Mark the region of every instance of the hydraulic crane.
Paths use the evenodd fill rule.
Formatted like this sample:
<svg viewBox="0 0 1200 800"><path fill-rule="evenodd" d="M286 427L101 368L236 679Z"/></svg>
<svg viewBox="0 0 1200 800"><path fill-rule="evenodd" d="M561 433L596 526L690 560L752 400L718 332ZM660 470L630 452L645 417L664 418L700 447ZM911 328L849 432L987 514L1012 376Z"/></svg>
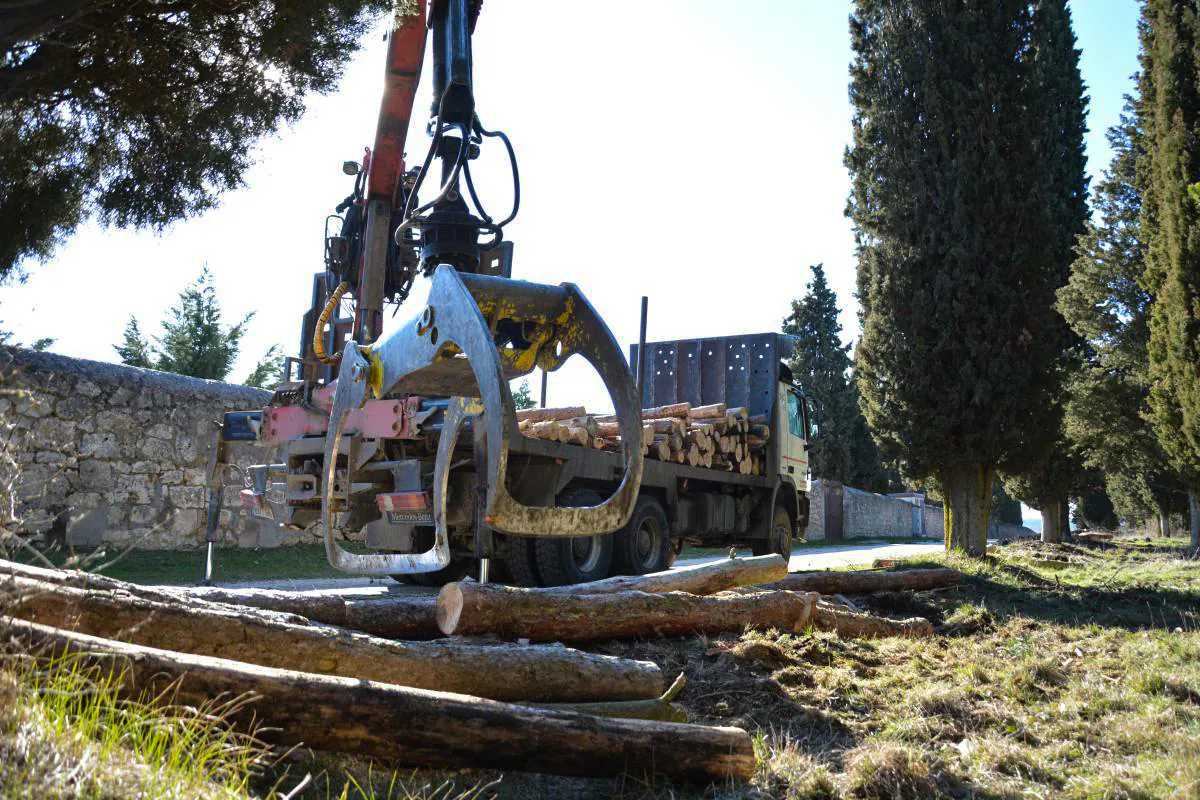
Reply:
<svg viewBox="0 0 1200 800"><path fill-rule="evenodd" d="M326 230L325 271L315 282L314 305L305 318L299 358L288 359L288 374L265 411L227 414L212 455L207 539L211 550L220 507L221 473L229 442L253 439L285 448L281 463L251 467L244 502L290 526L323 522L327 559L337 568L361 574L418 574L446 570L451 563L450 530L471 532L475 556L486 565L494 547L494 536L582 537L610 532L624 525L633 510L642 478L641 405L630 370L613 335L576 286L531 284L511 278L513 248L503 233L520 208L520 185L514 149L506 134L482 125L473 90L472 40L482 0L417 0L395 14L389 36L383 97L374 142L361 163L347 162L344 170L355 177L354 191L338 208L337 231ZM510 445L519 435L509 381L539 368L552 372L575 354L590 362L606 384L620 422L623 473L616 491L596 505L566 508L514 487L509 475ZM469 168L485 144L503 144L512 166L513 202L510 214L498 220L484 211ZM428 39L433 43L428 151L418 167L405 168L404 149ZM353 553L340 546L335 533L373 523L403 552ZM410 320L383 334L384 307L403 303L420 275L431 280L427 302ZM286 498L279 509L266 508L263 500L270 486L282 487ZM353 317L339 323L338 309L353 299ZM432 540L420 541L420 530L432 529ZM459 439L470 429L470 447Z"/></svg>

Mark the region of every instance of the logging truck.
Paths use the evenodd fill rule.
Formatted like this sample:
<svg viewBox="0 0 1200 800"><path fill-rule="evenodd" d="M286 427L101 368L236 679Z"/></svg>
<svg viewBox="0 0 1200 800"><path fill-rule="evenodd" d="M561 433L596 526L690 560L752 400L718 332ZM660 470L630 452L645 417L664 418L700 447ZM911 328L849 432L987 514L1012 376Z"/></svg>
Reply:
<svg viewBox="0 0 1200 800"><path fill-rule="evenodd" d="M808 520L808 440L811 432L809 403L782 359L792 353L795 340L779 333L648 343L643 362L638 344L630 347L631 371L642 370L641 478L632 514L610 533L569 536L515 536L497 531L499 521L483 512L488 458L486 443L467 419L462 436L446 434L451 399L408 395L371 399L347 415L344 433L351 444L330 473L322 468L332 387L318 389L305 398L286 382L262 412L230 412L223 426L222 440L252 439L285 447L283 463L250 467L241 502L255 513L294 530L320 522L323 477L333 474L334 522L346 538L359 538L372 553L418 557L436 547L434 464L441 450L452 453L445 487L441 487L449 562L441 568L390 573L400 580L435 586L470 574L532 587L583 583L619 574L645 574L667 568L686 543L706 547L749 547L756 554L790 554L793 538L802 537ZM576 408L519 410L508 440L505 489L518 503L533 507L592 509L620 490L625 470L619 419Z"/></svg>

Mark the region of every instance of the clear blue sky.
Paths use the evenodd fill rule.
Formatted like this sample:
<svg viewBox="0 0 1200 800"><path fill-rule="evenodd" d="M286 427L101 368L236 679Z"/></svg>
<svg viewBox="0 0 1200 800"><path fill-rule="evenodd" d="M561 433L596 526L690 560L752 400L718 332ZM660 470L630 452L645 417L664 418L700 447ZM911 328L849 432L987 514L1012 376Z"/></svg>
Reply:
<svg viewBox="0 0 1200 800"><path fill-rule="evenodd" d="M515 275L531 281L578 283L623 343L636 339L639 296L649 294L651 339L711 336L778 329L792 298L802 294L813 262L824 262L841 303L846 339L856 338L852 236L843 212L849 184L841 157L849 136L847 2L759 0L736 4L711 0L650 0L618 13L598 13L596 4L523 0L486 3L475 36L478 109L486 125L510 132L520 161L523 192L522 214L508 231L516 243ZM294 351L313 273L321 269L323 219L351 187L339 168L343 159L358 157L373 137L383 54L380 28L351 65L337 94L313 99L304 120L263 144L243 189L228 195L220 208L158 234L85 228L47 264L31 264L27 284L0 290L0 320L22 342L55 336L57 353L108 360L131 312L151 333L179 291L208 264L230 319L257 311L233 379L243 378L270 343ZM1076 0L1072 6L1091 106L1088 151L1091 172L1103 169L1110 157L1103 131L1116 121L1136 63L1136 3L1132 0ZM589 368L568 366L551 377L551 402L579 402L600 409L607 401ZM479 169L481 191L496 209L508 203L508 170L500 153L491 151ZM423 115L409 137L411 154L424 154ZM422 286L394 320L400 323L420 308ZM427 89L422 87L417 109L427 109Z"/></svg>

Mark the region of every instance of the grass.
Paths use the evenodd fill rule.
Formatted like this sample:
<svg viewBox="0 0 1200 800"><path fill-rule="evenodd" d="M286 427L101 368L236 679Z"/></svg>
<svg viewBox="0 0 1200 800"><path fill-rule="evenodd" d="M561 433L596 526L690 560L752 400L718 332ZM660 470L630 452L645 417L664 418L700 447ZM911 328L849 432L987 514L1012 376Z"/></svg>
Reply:
<svg viewBox="0 0 1200 800"><path fill-rule="evenodd" d="M119 674L83 668L77 659L62 657L37 666L10 654L0 668L0 791L6 797L62 797L245 798L252 780L261 775L271 753L251 736L232 731L222 723L219 706L197 709L157 707L146 702L131 702L118 698Z"/></svg>
<svg viewBox="0 0 1200 800"><path fill-rule="evenodd" d="M213 580L217 584L269 580L339 578L352 577L328 564L323 544L300 544L292 546L266 549L234 548L217 548L214 561ZM203 577L206 553L204 549L181 551L151 550L133 550L99 573L119 579L140 584L163 584L186 585L199 583ZM93 564L101 564L118 553L110 549L105 553L77 550L74 556L67 549L59 547L45 551L45 555L58 565L69 565L73 557L89 558ZM40 564L23 551L16 551L9 556L24 563ZM345 547L354 550L354 543L344 543Z"/></svg>
<svg viewBox="0 0 1200 800"><path fill-rule="evenodd" d="M966 579L958 589L921 593L881 593L856 600L879 614L929 617L939 632L933 640L843 640L829 633L752 632L718 637L600 643L596 652L654 660L668 677L684 671L689 682L680 701L695 722L742 726L751 732L760 764L752 785L675 786L659 781L569 779L516 773L415 770L348 757L301 752L272 764L228 744L189 747L212 757L189 758L180 747L139 745L117 758L115 747L124 718L101 725L64 725L53 721L106 715L54 710L66 702L49 693L0 684L0 692L21 693L17 716L36 733L55 741L57 773L89 775L110 762L154 772L154 791L96 790L74 796L267 796L309 774L309 782L296 798L420 798L426 800L563 797L656 800L699 798L918 798L931 797L1200 798L1200 561L1187 557L1184 540L1124 540L1111 545L1074 546L1022 542L994 548L984 561L941 557L909 560L901 566L949 564L963 570ZM0 743L0 786L31 786L28 769L13 758L14 723L3 722ZM151 713L134 727L163 728ZM95 746L89 761L78 753Z"/></svg>
<svg viewBox="0 0 1200 800"><path fill-rule="evenodd" d="M566 797L660 800L692 798L924 798L929 797L1200 798L1200 562L1186 557L1184 539L1126 541L1110 546L1049 546L1029 541L993 548L987 560L932 558L908 560L902 566L952 565L967 575L959 589L916 594L882 593L859 600L878 614L930 617L939 632L935 640L844 640L827 633L750 632L740 636L606 643L597 652L654 660L668 676L683 670L689 681L681 701L695 722L743 726L752 733L761 765L751 786L688 787L631 781L585 780L467 771L453 776L463 786L501 779L489 792L503 798ZM367 765L342 758L333 769L358 775ZM420 773L435 787L447 773Z"/></svg>

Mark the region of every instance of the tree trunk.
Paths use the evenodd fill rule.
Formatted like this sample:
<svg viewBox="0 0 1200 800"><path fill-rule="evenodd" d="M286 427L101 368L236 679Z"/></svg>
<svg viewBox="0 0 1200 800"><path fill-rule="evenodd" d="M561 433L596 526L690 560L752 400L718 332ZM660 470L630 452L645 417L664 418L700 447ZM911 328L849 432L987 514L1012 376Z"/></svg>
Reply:
<svg viewBox="0 0 1200 800"><path fill-rule="evenodd" d="M995 472L993 468L981 464L948 471L941 480L945 495L944 515L945 519L945 544L947 551L957 551L970 556L981 557L985 555L991 505L991 489Z"/></svg>
<svg viewBox="0 0 1200 800"><path fill-rule="evenodd" d="M730 558L637 576L617 576L588 583L537 589L521 589L522 592L541 595L551 594L555 595L602 594L627 591L636 591L653 593L682 592L698 595L709 595L737 587L750 586L783 579L787 576L787 563L779 554L772 555Z"/></svg>
<svg viewBox="0 0 1200 800"><path fill-rule="evenodd" d="M865 594L884 591L918 591L955 586L961 582L962 575L958 571L944 568L906 570L894 572L855 571L847 572L819 572L795 573L773 583L763 585L758 588L814 592L826 595L839 594Z"/></svg>
<svg viewBox="0 0 1200 800"><path fill-rule="evenodd" d="M124 593L77 589L12 576L0 582L0 597L5 597L4 614L104 638L113 638L139 645L237 660L269 667L371 680L439 691L452 691L498 699L570 702L656 698L662 690L661 670L652 663L584 653L561 647L524 647L442 642L396 642L327 626L299 625L279 620L272 612L248 610L229 606L170 603L148 600Z"/></svg>
<svg viewBox="0 0 1200 800"><path fill-rule="evenodd" d="M154 697L167 704L203 707L219 697L251 697L252 701L235 705L226 718L244 728L262 724L257 737L284 745L303 745L317 750L346 752L415 765L451 768L488 768L578 776L659 775L700 782L750 779L756 765L749 735L742 729L594 717L576 713L542 710L455 694L243 664L235 661L176 653L66 632L14 619L7 622L5 637L46 656L78 652L82 667L95 667L107 673L119 664L123 691L134 698Z"/></svg>
<svg viewBox="0 0 1200 800"><path fill-rule="evenodd" d="M823 602L818 602L813 610L812 625L820 630L835 631L841 636L847 638L873 638L896 637L924 638L933 636L934 631L931 623L926 619L918 617L901 620L895 620L862 613L857 613Z"/></svg>
<svg viewBox="0 0 1200 800"><path fill-rule="evenodd" d="M126 592L137 597L171 603L182 599L244 606L297 615L307 620L354 629L382 637L409 639L441 638L436 621L436 598L432 596L394 595L364 599L347 598L336 595L253 589L232 589L201 587L179 588L152 588L129 583L101 575L77 571L52 570L0 560L0 575L15 575L78 588Z"/></svg>
<svg viewBox="0 0 1200 800"><path fill-rule="evenodd" d="M685 675L681 672L671 686L658 698L647 700L616 701L593 703L571 703L537 704L535 707L553 710L570 711L598 716L631 719L642 719L685 723L689 721L686 712L672 703L682 691L686 683Z"/></svg>
<svg viewBox="0 0 1200 800"><path fill-rule="evenodd" d="M1161 538L1169 538L1171 534L1170 525L1170 516L1169 505L1160 502L1158 510L1159 533Z"/></svg>
<svg viewBox="0 0 1200 800"><path fill-rule="evenodd" d="M660 594L633 591L594 595L578 594L541 594L511 587L460 583L446 585L438 595L438 619L441 630L449 635L491 635L535 641L573 641L721 633L751 627L775 627L785 631L800 631L807 625L816 594L783 591L703 596L675 592Z"/></svg>
<svg viewBox="0 0 1200 800"><path fill-rule="evenodd" d="M1190 521L1190 548L1194 551L1200 550L1200 490L1195 487L1190 487L1188 493Z"/></svg>
<svg viewBox="0 0 1200 800"><path fill-rule="evenodd" d="M1040 512L1042 523L1041 542L1046 543L1057 544L1061 542L1061 500L1057 498L1042 500Z"/></svg>

